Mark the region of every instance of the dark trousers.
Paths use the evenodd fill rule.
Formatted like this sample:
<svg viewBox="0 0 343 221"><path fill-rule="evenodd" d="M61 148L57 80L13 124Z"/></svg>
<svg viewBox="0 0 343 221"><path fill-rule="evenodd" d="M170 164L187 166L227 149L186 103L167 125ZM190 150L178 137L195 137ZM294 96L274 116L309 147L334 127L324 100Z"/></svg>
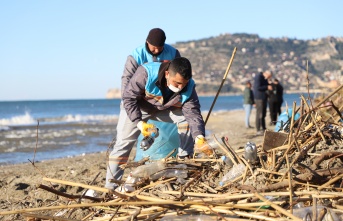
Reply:
<svg viewBox="0 0 343 221"><path fill-rule="evenodd" d="M281 109L283 101L279 102L281 101L278 101L277 106L277 111L278 117L281 113Z"/></svg>
<svg viewBox="0 0 343 221"><path fill-rule="evenodd" d="M255 119L256 127L257 131L264 130L266 129L265 119L266 115L267 105L267 101L265 100L255 99L256 109L256 121Z"/></svg>
<svg viewBox="0 0 343 221"><path fill-rule="evenodd" d="M279 115L279 102L275 101L276 102L271 101L270 103L269 101L269 105L270 119L271 123L274 125L276 124L278 113Z"/></svg>

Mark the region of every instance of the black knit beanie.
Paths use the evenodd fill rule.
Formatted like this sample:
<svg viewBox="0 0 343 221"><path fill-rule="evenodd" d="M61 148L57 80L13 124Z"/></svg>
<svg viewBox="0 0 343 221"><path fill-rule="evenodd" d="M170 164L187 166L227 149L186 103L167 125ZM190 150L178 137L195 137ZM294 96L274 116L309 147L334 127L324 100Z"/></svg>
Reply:
<svg viewBox="0 0 343 221"><path fill-rule="evenodd" d="M155 29L151 29L148 35L147 40L151 45L158 47L164 46L164 45L166 38L165 34L163 30L159 28L153 28Z"/></svg>

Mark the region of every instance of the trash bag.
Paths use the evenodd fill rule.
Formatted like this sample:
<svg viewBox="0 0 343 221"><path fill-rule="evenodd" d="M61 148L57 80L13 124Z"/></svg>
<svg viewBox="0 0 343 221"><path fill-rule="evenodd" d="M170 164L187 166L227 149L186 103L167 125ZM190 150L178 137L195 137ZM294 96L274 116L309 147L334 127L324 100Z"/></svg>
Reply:
<svg viewBox="0 0 343 221"><path fill-rule="evenodd" d="M171 156L176 156L178 147L180 146L178 133L176 124L172 123L163 122L152 120L148 120L148 123L151 123L155 125L159 130L159 135L149 149L148 149L144 151L144 150L140 148L140 144L143 138L143 137L142 133L138 138L137 143L136 156L134 160L134 161L138 161L145 157L149 156L151 160L157 160L161 159L165 157L174 149L176 149L175 153Z"/></svg>
<svg viewBox="0 0 343 221"><path fill-rule="evenodd" d="M288 132L289 130L290 123L292 116L292 108L288 108L290 109L286 110L279 115L277 121L276 126L275 124L274 132L284 131ZM298 118L299 120L300 115L301 114L297 113L294 116L294 120L295 122Z"/></svg>

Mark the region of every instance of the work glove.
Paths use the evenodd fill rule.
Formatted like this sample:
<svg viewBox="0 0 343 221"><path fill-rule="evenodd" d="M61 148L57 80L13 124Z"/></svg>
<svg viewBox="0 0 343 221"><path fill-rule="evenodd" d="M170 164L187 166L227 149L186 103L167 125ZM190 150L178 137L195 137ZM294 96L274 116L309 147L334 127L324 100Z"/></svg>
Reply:
<svg viewBox="0 0 343 221"><path fill-rule="evenodd" d="M206 139L203 135L198 135L195 139L195 147L194 145L195 150L200 152L204 153L209 156L213 154L213 150L211 146L208 143Z"/></svg>
<svg viewBox="0 0 343 221"><path fill-rule="evenodd" d="M158 130L154 124L149 124L143 121L139 121L137 125L137 127L141 132L144 137L148 136L157 137L158 135Z"/></svg>

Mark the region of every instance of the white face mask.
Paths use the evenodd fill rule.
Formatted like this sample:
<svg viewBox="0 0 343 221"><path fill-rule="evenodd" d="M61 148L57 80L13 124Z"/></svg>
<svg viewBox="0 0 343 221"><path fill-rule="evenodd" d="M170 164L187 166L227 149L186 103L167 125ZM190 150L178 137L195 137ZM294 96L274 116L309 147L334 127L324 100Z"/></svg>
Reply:
<svg viewBox="0 0 343 221"><path fill-rule="evenodd" d="M182 89L178 89L180 88L173 86L171 83L170 85L169 78L168 76L167 80L166 78L168 85L169 83L168 88L175 93L182 91L180 90Z"/></svg>
<svg viewBox="0 0 343 221"><path fill-rule="evenodd" d="M176 93L181 91L182 90L176 87L171 84L168 85L168 86L170 90Z"/></svg>

